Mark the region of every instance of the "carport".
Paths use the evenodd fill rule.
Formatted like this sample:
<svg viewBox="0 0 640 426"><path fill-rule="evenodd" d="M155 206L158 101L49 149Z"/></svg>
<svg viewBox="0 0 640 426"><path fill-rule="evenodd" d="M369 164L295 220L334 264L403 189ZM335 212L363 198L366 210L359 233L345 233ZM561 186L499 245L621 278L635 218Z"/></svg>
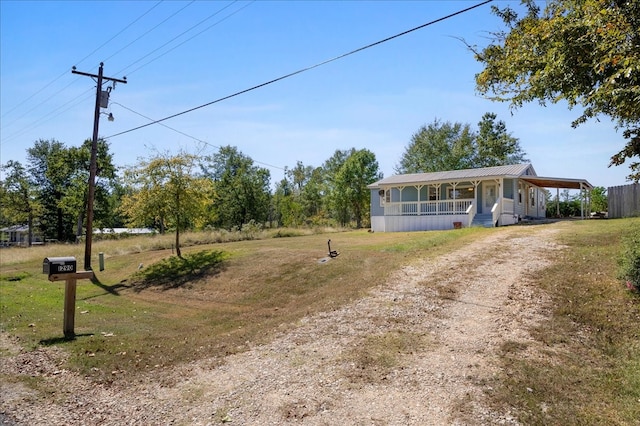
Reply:
<svg viewBox="0 0 640 426"><path fill-rule="evenodd" d="M572 189L580 191L581 211L581 218L583 219L590 214L590 191L594 188L588 181L581 179L556 178L533 176L521 176L522 180L543 188L556 188L557 192L557 198L556 207L558 216L560 215L559 208L559 195L560 189Z"/></svg>

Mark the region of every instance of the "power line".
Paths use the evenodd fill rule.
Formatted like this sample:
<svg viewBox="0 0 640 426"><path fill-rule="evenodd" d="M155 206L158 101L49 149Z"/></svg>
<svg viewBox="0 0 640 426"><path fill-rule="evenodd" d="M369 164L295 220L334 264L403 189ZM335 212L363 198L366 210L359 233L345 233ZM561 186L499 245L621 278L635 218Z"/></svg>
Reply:
<svg viewBox="0 0 640 426"><path fill-rule="evenodd" d="M96 52L114 39L121 34L127 29L137 22L149 13L160 4L161 4L163 0L160 0L149 9L113 36L79 61L76 62L76 65L79 65ZM61 74L43 87L22 101L12 108L5 112L2 116L3 118L10 113L43 91L65 75L68 75L69 70L67 69ZM69 86L66 86L55 94L61 93L60 92ZM55 95L49 97L50 100ZM33 110L34 109L27 111L27 113ZM44 103L42 103L37 106L40 106Z"/></svg>
<svg viewBox="0 0 640 426"><path fill-rule="evenodd" d="M280 81L344 58L365 50L379 45L421 29L439 22L446 20L484 5L494 0L486 0L481 3L475 5L461 10L394 35L332 58L313 65L290 73L274 79L234 93L204 104L198 106L137 127L111 135L105 138L110 138L115 137L141 129L197 110L252 91Z"/></svg>
<svg viewBox="0 0 640 426"><path fill-rule="evenodd" d="M127 48L147 35L168 21L193 4L197 0L193 0L187 4L183 7L175 12L153 27L123 47L118 50L109 57L105 58L104 63L110 59Z"/></svg>
<svg viewBox="0 0 640 426"><path fill-rule="evenodd" d="M141 19L163 2L163 0L160 0L144 13L137 18L113 36L108 40L98 47L93 51L82 59L82 60L75 64L77 66L100 49L109 43Z"/></svg>
<svg viewBox="0 0 640 426"><path fill-rule="evenodd" d="M204 140L197 138L182 131L178 130L163 123L157 123L162 126L177 133L187 137L205 145L215 148L219 149L223 147L208 142ZM151 121L155 120L117 102L111 102L112 105L118 105L123 108L139 116ZM254 162L271 168L286 171L286 168L276 166L263 162L253 159Z"/></svg>
<svg viewBox="0 0 640 426"><path fill-rule="evenodd" d="M233 2L215 12L199 22L171 39L142 57L127 66L117 73L118 74L124 73L129 68L163 48L205 22L219 14L234 4L238 2L238 0L234 0ZM179 47L206 31L224 21L239 12L254 2L251 2L246 5L214 23L208 27L182 42L142 65L132 71L127 72L128 76L132 74Z"/></svg>
<svg viewBox="0 0 640 426"><path fill-rule="evenodd" d="M3 118L27 102L50 86L69 72L66 69L64 72L55 78L50 82L22 101L4 113L1 117ZM37 107L41 105L37 105L37 106L26 112L28 113ZM21 118L21 116L17 118Z"/></svg>
<svg viewBox="0 0 640 426"><path fill-rule="evenodd" d="M49 112L15 133L5 138L3 138L0 144L8 142L22 135L27 132L43 125L64 113L76 105L75 101L84 96L83 101L91 98L91 95L85 96L94 89L87 89L79 95ZM73 105L67 106L72 103L74 103Z"/></svg>
<svg viewBox="0 0 640 426"><path fill-rule="evenodd" d="M56 114L56 112L78 99L91 90L91 88L61 106L47 113L11 135L3 139L3 143L14 139L28 131L40 126L50 121L76 105L75 103L62 111ZM189 28L162 45L132 63L115 74L119 74L146 58L220 13L239 1L235 0L230 3ZM212 24L201 31L135 69L129 73L129 75L139 70L191 40L206 31L224 21L247 7L255 1L255 0ZM108 40L75 64L81 63L133 25L159 5L164 0L161 0L129 24ZM172 18L196 1L194 0L175 12L158 24L110 56L111 58ZM69 72L66 71L50 83L12 109L15 109L45 89L63 76ZM15 119L16 120L41 107L49 101L45 100L24 113ZM72 85L77 80L77 78L47 98L51 99ZM7 126L4 126L6 132Z"/></svg>

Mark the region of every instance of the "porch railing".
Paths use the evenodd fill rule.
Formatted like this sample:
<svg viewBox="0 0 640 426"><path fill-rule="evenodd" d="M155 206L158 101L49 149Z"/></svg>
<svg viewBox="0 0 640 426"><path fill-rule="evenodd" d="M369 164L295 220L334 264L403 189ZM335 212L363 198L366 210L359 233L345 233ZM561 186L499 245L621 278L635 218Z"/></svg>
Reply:
<svg viewBox="0 0 640 426"><path fill-rule="evenodd" d="M502 198L498 198L493 206L492 210L491 211L492 215L493 227L497 225L500 218L502 211Z"/></svg>
<svg viewBox="0 0 640 426"><path fill-rule="evenodd" d="M396 202L386 203L384 207L384 215L389 216L437 215L456 214L466 214L468 209L473 203L474 199L459 199L455 200L418 201L400 202Z"/></svg>
<svg viewBox="0 0 640 426"><path fill-rule="evenodd" d="M477 212L477 208L475 203L473 203L467 208L466 212L467 216L467 227L471 227L474 218Z"/></svg>

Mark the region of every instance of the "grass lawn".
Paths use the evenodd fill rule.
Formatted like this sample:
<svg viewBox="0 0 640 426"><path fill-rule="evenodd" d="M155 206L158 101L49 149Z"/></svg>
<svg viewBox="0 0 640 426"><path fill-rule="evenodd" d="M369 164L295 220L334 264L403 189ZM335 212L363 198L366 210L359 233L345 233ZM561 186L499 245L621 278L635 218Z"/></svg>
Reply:
<svg viewBox="0 0 640 426"><path fill-rule="evenodd" d="M437 255L495 230L465 229L453 231L405 233L371 233L361 231L197 245L197 233L188 237L195 244L182 250L187 259L215 259L215 266L186 279L171 267L172 251L148 236L94 243L93 254L104 253L106 267L104 271L96 271L96 281L78 280L75 322L76 340L65 340L62 335L64 282L50 283L42 272L42 260L48 256L76 256L81 269L84 248L80 246L59 245L2 251L0 279L0 327L18 340L21 346L32 349L40 345L59 345L70 353L69 366L96 380L135 379L135 374L206 357L219 357L245 350L249 343L258 343L285 329L307 314L337 307L360 296L369 289L382 283L393 270L411 259ZM332 250L341 252L337 258L326 261L330 237ZM163 267L169 278L161 278Z"/></svg>
<svg viewBox="0 0 640 426"><path fill-rule="evenodd" d="M560 258L540 275L532 277L537 286L550 296L552 302L547 319L532 332L536 341L533 356L529 347L508 342L503 345L502 374L497 380L497 391L492 396L494 404L503 407L517 407L520 421L528 425L640 425L640 295L629 291L617 275L619 257L622 250L622 237L640 226L640 218L621 220L572 222L563 227L559 242L567 246Z"/></svg>

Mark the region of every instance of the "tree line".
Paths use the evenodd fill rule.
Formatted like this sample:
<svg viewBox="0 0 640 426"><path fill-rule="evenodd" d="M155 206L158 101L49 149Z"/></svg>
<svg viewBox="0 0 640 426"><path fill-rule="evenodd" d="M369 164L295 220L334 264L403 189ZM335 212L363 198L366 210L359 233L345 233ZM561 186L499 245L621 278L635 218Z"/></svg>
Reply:
<svg viewBox="0 0 640 426"><path fill-rule="evenodd" d="M178 239L180 231L211 228L234 230L251 223L268 226L332 225L361 227L368 225L369 207L369 192L365 187L382 177L375 155L367 149L338 150L320 167L305 166L299 161L293 169L285 169L285 175L272 192L270 171L256 165L253 160L232 146L221 147L214 155L198 156L183 151L177 154L157 153L119 170L115 167L107 141L99 140L94 211L94 228L149 227L163 233L168 230L175 231ZM74 242L82 237L86 211L91 141L87 140L79 147L68 147L56 140L38 140L27 151L26 164L11 160L2 166L4 178L0 183L0 225L28 224L30 230L40 232L45 238L65 242Z"/></svg>
<svg viewBox="0 0 640 426"><path fill-rule="evenodd" d="M116 169L107 141L99 139L98 147L94 210L94 228L149 227L160 233L170 230L176 233L176 247L179 247L180 232L187 230L212 229L240 230L248 224L277 227L321 226L364 227L369 225L370 192L366 186L383 177L374 153L366 149L338 150L319 166L306 165L299 161L293 167L285 168L284 176L272 186L271 173L233 146L224 146L212 155L198 156L185 152L175 154L157 153L121 170ZM3 165L4 178L0 183L0 225L28 224L30 230L37 230L44 238L65 242L77 241L82 238L86 212L91 141L87 140L79 147L69 147L57 140L38 140L27 151L27 163L10 161ZM467 124L435 121L428 126L423 126L412 138L396 169L400 173L422 172L487 166L525 161L519 142L507 132L504 122L496 120L495 114L487 113L480 122L477 133Z"/></svg>
<svg viewBox="0 0 640 426"><path fill-rule="evenodd" d="M109 229L123 227L149 227L160 233L175 232L175 246L180 256L180 236L183 231L210 229L243 230L244 226L292 227L334 226L362 228L370 224L370 191L367 186L383 177L374 153L367 149L336 150L332 156L316 167L298 161L295 166L285 169L284 176L272 186L271 175L268 169L259 166L234 146L223 146L213 155L199 156L187 152L154 154L120 170L114 166L108 143L99 139L94 207L94 229ZM27 151L27 165L13 160L3 165L4 178L0 183L0 226L28 224L31 243L35 229L45 238L62 242L79 241L84 235L91 143L89 139L79 147L68 147L56 140L38 140ZM421 173L522 163L528 161L519 141L507 131L505 123L492 113L485 113L475 130L469 124L445 122L436 119L413 134L394 170L399 173Z"/></svg>

